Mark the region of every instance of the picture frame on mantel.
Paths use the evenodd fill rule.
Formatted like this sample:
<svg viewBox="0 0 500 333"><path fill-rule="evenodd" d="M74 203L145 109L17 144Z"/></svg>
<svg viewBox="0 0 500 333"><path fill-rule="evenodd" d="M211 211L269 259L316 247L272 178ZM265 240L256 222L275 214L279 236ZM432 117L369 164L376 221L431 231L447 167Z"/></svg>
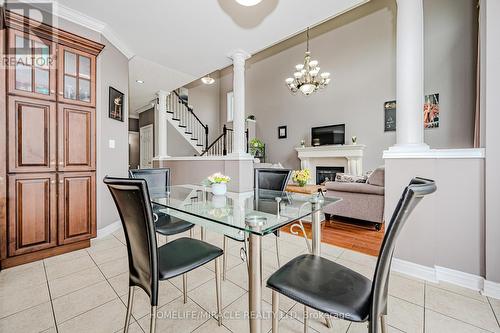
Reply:
<svg viewBox="0 0 500 333"><path fill-rule="evenodd" d="M281 139L286 139L287 137L287 126L279 126L278 129L278 138Z"/></svg>
<svg viewBox="0 0 500 333"><path fill-rule="evenodd" d="M123 122L124 120L123 118L124 94L116 89L110 86L109 89L109 112L108 114L109 118Z"/></svg>

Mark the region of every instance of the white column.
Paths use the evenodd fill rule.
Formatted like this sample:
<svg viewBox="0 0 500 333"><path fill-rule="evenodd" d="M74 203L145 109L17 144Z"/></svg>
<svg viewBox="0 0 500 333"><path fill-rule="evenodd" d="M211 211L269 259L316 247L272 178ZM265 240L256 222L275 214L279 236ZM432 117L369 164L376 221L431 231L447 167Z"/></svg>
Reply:
<svg viewBox="0 0 500 333"><path fill-rule="evenodd" d="M246 153L245 124L245 63L246 59L250 58L250 54L242 50L238 50L229 55L233 62L233 91L234 101L233 112L234 148L231 155L241 157L247 157L250 155Z"/></svg>
<svg viewBox="0 0 500 333"><path fill-rule="evenodd" d="M430 148L424 142L423 108L424 100L424 64L423 23L423 0L397 0L397 106L396 127L397 142L395 146L391 147L391 150L401 150L406 151L425 150Z"/></svg>
<svg viewBox="0 0 500 333"><path fill-rule="evenodd" d="M169 93L161 90L157 92L158 103L155 112L155 119L156 126L155 130L156 144L156 157L164 157L168 156L167 151L167 97Z"/></svg>

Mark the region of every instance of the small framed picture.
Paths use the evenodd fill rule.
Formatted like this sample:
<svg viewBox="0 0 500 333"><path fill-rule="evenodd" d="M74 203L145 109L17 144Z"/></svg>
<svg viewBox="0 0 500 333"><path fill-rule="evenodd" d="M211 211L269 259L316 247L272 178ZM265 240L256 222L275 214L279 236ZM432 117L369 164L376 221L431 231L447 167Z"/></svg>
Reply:
<svg viewBox="0 0 500 333"><path fill-rule="evenodd" d="M123 110L124 94L121 92L110 86L109 89L109 118L114 119L119 121L123 121Z"/></svg>
<svg viewBox="0 0 500 333"><path fill-rule="evenodd" d="M279 139L283 139L287 138L287 126L279 126L278 129L278 137Z"/></svg>

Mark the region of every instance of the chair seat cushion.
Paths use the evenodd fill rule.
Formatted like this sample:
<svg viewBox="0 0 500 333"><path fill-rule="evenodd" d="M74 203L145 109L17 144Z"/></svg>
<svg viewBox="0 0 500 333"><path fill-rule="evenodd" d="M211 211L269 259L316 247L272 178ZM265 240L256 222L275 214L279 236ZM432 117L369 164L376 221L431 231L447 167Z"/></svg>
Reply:
<svg viewBox="0 0 500 333"><path fill-rule="evenodd" d="M158 216L157 222L155 223L156 231L160 234L167 236L178 234L185 231L189 230L194 227L194 224L178 218L168 215L164 214Z"/></svg>
<svg viewBox="0 0 500 333"><path fill-rule="evenodd" d="M160 280L169 279L188 272L209 262L223 254L222 249L205 242L199 240L183 237L168 243L158 248L159 276Z"/></svg>
<svg viewBox="0 0 500 333"><path fill-rule="evenodd" d="M362 275L339 264L318 256L307 254L293 259L273 274L267 281L267 286L276 291L298 302L327 314L348 320L358 322L367 320L369 316L372 282Z"/></svg>

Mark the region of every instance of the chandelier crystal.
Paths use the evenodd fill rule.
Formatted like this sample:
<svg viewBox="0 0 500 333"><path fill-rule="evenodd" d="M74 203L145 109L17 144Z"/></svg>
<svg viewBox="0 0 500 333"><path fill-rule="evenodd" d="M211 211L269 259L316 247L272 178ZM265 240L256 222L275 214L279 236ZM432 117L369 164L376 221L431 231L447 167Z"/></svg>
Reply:
<svg viewBox="0 0 500 333"><path fill-rule="evenodd" d="M205 85L210 85L214 83L215 81L214 77L213 79L209 74L201 78L202 83L207 84Z"/></svg>
<svg viewBox="0 0 500 333"><path fill-rule="evenodd" d="M311 94L319 89L326 87L330 81L330 73L326 72L320 73L319 61L315 60L311 60L311 54L309 50L309 28L307 28L307 47L303 64L296 64L293 76L286 79L285 82L290 91L295 94L299 90L306 96Z"/></svg>

